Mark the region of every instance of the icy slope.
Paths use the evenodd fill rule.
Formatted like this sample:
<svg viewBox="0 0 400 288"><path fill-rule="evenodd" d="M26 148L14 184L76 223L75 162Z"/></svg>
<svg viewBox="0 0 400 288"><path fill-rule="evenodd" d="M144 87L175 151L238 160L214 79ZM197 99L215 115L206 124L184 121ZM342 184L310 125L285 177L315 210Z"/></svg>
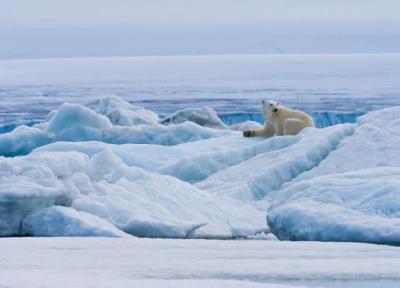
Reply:
<svg viewBox="0 0 400 288"><path fill-rule="evenodd" d="M219 194L228 195L232 197L246 201L257 200L261 199L272 191L280 189L284 183L288 182L302 173L316 166L333 150L334 150L341 140L353 133L354 125L347 124L343 124L326 128L322 130L314 129L307 129L298 135L294 136L288 136L276 137L265 140L265 142L276 141L281 146L278 150L267 151L239 164L215 173L205 180L195 185L199 188Z"/></svg>
<svg viewBox="0 0 400 288"><path fill-rule="evenodd" d="M365 168L382 167L391 166L396 167L400 166L400 156L398 143L400 143L400 106L392 108L374 111L358 118L358 125L354 134L343 141L336 151L335 151L316 169L304 174L300 179L312 178L320 175L345 172Z"/></svg>
<svg viewBox="0 0 400 288"><path fill-rule="evenodd" d="M400 155L399 151L400 135L400 106L369 113L359 118L354 134L342 141L338 148L329 154L318 166L295 179L284 189L271 194L268 200L272 201L268 217L268 225L280 239L338 241L356 241L382 243L400 244Z"/></svg>

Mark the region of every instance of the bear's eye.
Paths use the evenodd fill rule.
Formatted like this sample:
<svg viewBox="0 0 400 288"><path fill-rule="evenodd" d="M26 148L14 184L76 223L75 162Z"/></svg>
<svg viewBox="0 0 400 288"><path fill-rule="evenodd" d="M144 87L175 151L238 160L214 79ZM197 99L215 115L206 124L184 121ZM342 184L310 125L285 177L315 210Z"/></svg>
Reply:
<svg viewBox="0 0 400 288"><path fill-rule="evenodd" d="M274 104L270 104L271 108L273 105Z"/></svg>

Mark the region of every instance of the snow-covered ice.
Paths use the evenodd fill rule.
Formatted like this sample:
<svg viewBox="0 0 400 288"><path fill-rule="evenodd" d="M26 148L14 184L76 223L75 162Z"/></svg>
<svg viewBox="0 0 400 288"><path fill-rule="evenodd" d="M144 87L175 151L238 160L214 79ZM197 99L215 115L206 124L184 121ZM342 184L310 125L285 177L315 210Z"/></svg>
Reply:
<svg viewBox="0 0 400 288"><path fill-rule="evenodd" d="M361 242L382 243L400 245L400 168L386 168L378 168L362 169L357 171L323 176L310 180L297 183L277 193L276 199L272 202L268 216L268 223L274 233L282 240L346 241Z"/></svg>
<svg viewBox="0 0 400 288"><path fill-rule="evenodd" d="M275 142L280 149L273 149L242 162L212 175L195 186L200 188L218 194L229 195L232 197L246 201L257 200L261 199L273 191L281 188L284 183L296 177L302 173L318 165L330 152L336 148L340 141L353 132L353 125L346 124L342 124L320 130L313 128L307 129L300 134L295 136L289 136L275 137L265 140L263 144L268 144Z"/></svg>
<svg viewBox="0 0 400 288"><path fill-rule="evenodd" d="M46 134L43 130L33 127L23 125L18 127L12 131L4 134L0 134L0 155L7 156L23 155L27 154L37 147L47 144L51 142L50 136Z"/></svg>
<svg viewBox="0 0 400 288"><path fill-rule="evenodd" d="M400 261L400 251L398 247L355 243L330 243L308 242L266 241L255 240L251 241L185 240L125 238L22 238L0 239L1 256L0 261L0 286L17 288L24 287L118 287L257 287L284 288L307 287L344 288L363 287L370 288L375 287L388 288L397 287L400 280L398 265Z"/></svg>
<svg viewBox="0 0 400 288"><path fill-rule="evenodd" d="M268 216L268 224L277 236L282 239L304 240L341 241L356 241L382 243L400 244L400 155L399 151L400 135L400 107L395 107L369 113L359 118L357 126L353 134L342 141L336 150L329 154L318 166L294 179L286 187L270 196L272 202Z"/></svg>
<svg viewBox="0 0 400 288"><path fill-rule="evenodd" d="M366 242L400 244L399 199L400 160L399 155L399 107L373 111L358 118L357 124L340 124L321 129L309 128L294 136L243 138L240 132L223 127L213 128L201 126L184 117L176 123L133 124L129 121L123 126L96 111L82 105L66 103L50 114L47 121L35 127L21 126L11 132L0 135L0 141L4 156L28 154L24 156L0 158L1 172L0 196L2 217L0 224L0 235L44 235L48 236L85 235L121 236L125 233L143 237L186 238L227 238L242 237L257 238L256 234L273 232L279 239ZM127 109L131 112L143 111L117 98L106 98L98 107L110 102L113 109ZM207 110L188 110L188 116L195 114L197 119L211 120L199 123L206 126L219 117ZM14 145L17 150L6 150Z"/></svg>
<svg viewBox="0 0 400 288"><path fill-rule="evenodd" d="M31 236L55 236L53 235L68 237L75 236L88 237L92 236L103 237L128 237L129 235L118 229L107 221L91 214L66 207L58 206L51 206L53 207L44 208L26 216L22 223L21 234Z"/></svg>
<svg viewBox="0 0 400 288"><path fill-rule="evenodd" d="M168 116L161 120L161 123L166 124L178 124L183 123L187 121L190 121L206 127L226 129L227 127L218 116L215 110L210 107L204 107L200 108L188 108L177 111L171 115Z"/></svg>
<svg viewBox="0 0 400 288"><path fill-rule="evenodd" d="M130 104L129 102L125 101L118 97L110 97L104 98L100 100L96 111L101 114L107 116L114 125L131 126L141 124L154 124L158 122L159 118L157 114L140 106Z"/></svg>
<svg viewBox="0 0 400 288"><path fill-rule="evenodd" d="M103 136L103 141L108 143L123 144L130 143L145 144L168 145L176 145L181 143L190 142L202 139L206 139L226 135L233 134L228 131L216 130L200 126L192 122L186 122L176 125L166 126L161 124L149 125L143 125L131 127L118 126L114 126L110 129L105 130ZM96 138L91 140L97 140Z"/></svg>
<svg viewBox="0 0 400 288"><path fill-rule="evenodd" d="M0 157L0 216L0 236L18 235L21 234L21 223L25 216L40 209L56 204L56 199L64 194L64 189L62 179L67 179L77 172L82 170L87 160L85 155L81 155L75 152L70 153L56 153L43 155L33 154L23 158L8 158Z"/></svg>
<svg viewBox="0 0 400 288"><path fill-rule="evenodd" d="M27 154L36 148L51 142L64 141L80 142L83 141L99 141L118 144L132 143L166 145L171 145L219 136L233 134L228 131L220 131L200 126L191 121L183 122L178 125L173 125L167 126L154 122L153 125L134 125L135 120L137 122L144 117L144 113L147 117L149 112L143 109L145 108L140 109L118 98L115 97L102 99L105 101L100 101L97 112L80 104L63 103L57 110L53 110L47 117L48 121L42 123L38 123L35 127L20 126L8 133L0 134L0 155L9 156L14 156ZM109 114L107 109L111 109L111 111L129 111L128 115L121 115L117 118ZM202 124L214 123L215 119L206 114ZM104 112L110 119L100 113ZM117 106L119 110L113 110Z"/></svg>
<svg viewBox="0 0 400 288"><path fill-rule="evenodd" d="M51 116L45 131L52 136L53 141L74 141L103 140L103 131L112 127L112 125L108 118L95 112L90 109L78 104L73 104L65 103Z"/></svg>
<svg viewBox="0 0 400 288"><path fill-rule="evenodd" d="M215 172L254 156L264 151L274 150L287 145L287 142L274 139L264 143L261 138L246 139L242 137L240 133L232 133L231 135L206 139L169 146L163 146L151 144L128 144L118 145L99 142L56 142L39 148L35 151L78 151L90 156L107 148L111 150L120 157L123 162L129 166L133 166L142 168L148 171L161 173L174 176L178 178L192 183L203 179Z"/></svg>
<svg viewBox="0 0 400 288"><path fill-rule="evenodd" d="M111 173L107 170L105 180L92 184L91 191L84 196L77 199L71 204L74 208L94 214L106 219L121 229L133 235L149 237L167 237L178 238L201 237L211 238L215 237L226 238L251 235L266 228L264 214L249 205L241 205L238 201L225 197L215 197L173 177L154 174L146 172L142 169L120 165L112 158L116 157L111 151L107 150L92 157L97 162L93 167L102 167L98 163L109 164L112 160L116 168Z"/></svg>
<svg viewBox="0 0 400 288"><path fill-rule="evenodd" d="M43 208L59 205L71 207L79 211L83 211L107 220L116 227L130 234L139 236L185 238L192 237L227 238L251 235L266 229L265 215L250 205L244 205L232 199L202 191L174 177L147 172L137 167L128 167L108 148L89 158L86 154L75 152L35 152L23 157L0 158L1 170L0 204L2 216L0 223L0 232L2 236L33 234L48 234L45 236L82 235L82 225L88 225L83 214L60 213L60 211L41 212ZM104 230L102 222L89 219L92 230ZM60 221L52 221L49 217L55 217L73 223L68 227L60 228ZM49 226L44 233L40 228L44 223ZM67 229L76 229L76 231L64 231ZM30 223L25 226L20 223Z"/></svg>

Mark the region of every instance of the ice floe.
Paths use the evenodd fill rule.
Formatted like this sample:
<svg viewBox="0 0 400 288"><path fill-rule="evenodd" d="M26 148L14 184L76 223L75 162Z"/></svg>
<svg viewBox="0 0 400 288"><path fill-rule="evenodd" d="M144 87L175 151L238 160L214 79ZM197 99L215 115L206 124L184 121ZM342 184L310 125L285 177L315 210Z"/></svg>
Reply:
<svg viewBox="0 0 400 288"><path fill-rule="evenodd" d="M280 239L334 241L354 241L393 244L400 244L400 156L398 143L400 143L400 121L398 115L400 115L400 106L369 113L359 118L354 134L343 140L337 149L333 151L316 167L288 183L285 188L270 195L271 204L268 215L269 226Z"/></svg>
<svg viewBox="0 0 400 288"><path fill-rule="evenodd" d="M25 217L22 223L21 235L38 236L44 237L42 236L85 237L128 237L130 236L115 227L107 221L91 214L73 209L68 207L56 206L49 207L39 210Z"/></svg>
<svg viewBox="0 0 400 288"><path fill-rule="evenodd" d="M27 154L37 147L50 143L51 141L50 137L42 130L34 127L30 127L22 125L10 132L2 134L0 134L0 155L7 156L12 156L23 155Z"/></svg>
<svg viewBox="0 0 400 288"><path fill-rule="evenodd" d="M12 156L25 155L36 148L52 142L63 141L73 142L90 141L98 141L117 144L134 143L142 144L175 145L181 143L221 136L230 134L229 130L217 130L200 126L192 122L186 122L176 125L167 126L155 123L156 117L154 113L142 108L138 108L118 98L106 98L103 102L101 101L97 112L80 104L75 104L65 103L56 110L49 113L47 122L40 123L33 127L21 126L8 133L0 134L0 155L7 156ZM152 123L152 125L133 125L136 123L145 122ZM113 111L119 111L120 117L112 116ZM101 112L106 114L109 118L99 113ZM154 120L145 121L148 117ZM136 120L140 118L144 121Z"/></svg>
<svg viewBox="0 0 400 288"><path fill-rule="evenodd" d="M114 96L101 99L96 110L100 114L107 116L114 125L131 126L141 124L146 124L151 125L159 122L159 118L157 114L138 105L133 105L126 101L118 97Z"/></svg>
<svg viewBox="0 0 400 288"><path fill-rule="evenodd" d="M26 234L52 236L60 236L77 233L89 234L104 230L103 224L96 220L63 211L40 212L43 208L61 205L89 213L106 220L121 230L133 235L151 237L169 237L176 238L199 237L207 238L236 237L251 235L266 228L265 215L253 207L223 196L214 195L196 188L174 177L147 172L137 167L127 167L109 148L90 157L80 152L35 152L23 157L1 158L0 206L2 217L0 223L0 232L2 236L24 235ZM67 226L47 217L53 217L74 223L79 231L71 232ZM62 226L41 228L44 224L51 225L60 225ZM93 227L94 223L101 227Z"/></svg>
<svg viewBox="0 0 400 288"><path fill-rule="evenodd" d="M66 191L63 183L63 179L67 179L75 173L83 170L88 160L86 155L75 152L69 153L48 153L34 154L24 157L8 158L0 157L0 229L0 236L21 235L21 222L25 216L39 209L51 206L56 204L56 199L64 194L68 194L73 192Z"/></svg>
<svg viewBox="0 0 400 288"><path fill-rule="evenodd" d="M167 124L178 124L183 123L187 121L190 121L202 126L213 128L227 129L229 127L222 122L222 121L218 116L215 110L210 107L204 107L200 108L188 108L176 111L175 113L163 119L160 123Z"/></svg>

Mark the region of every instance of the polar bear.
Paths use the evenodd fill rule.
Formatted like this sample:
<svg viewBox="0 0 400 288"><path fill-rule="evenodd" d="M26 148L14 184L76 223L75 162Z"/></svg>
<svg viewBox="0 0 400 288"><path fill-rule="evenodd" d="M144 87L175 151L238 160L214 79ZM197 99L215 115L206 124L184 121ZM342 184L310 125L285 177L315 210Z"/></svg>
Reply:
<svg viewBox="0 0 400 288"><path fill-rule="evenodd" d="M282 105L279 102L267 100L269 101L262 100L262 112L266 119L266 121L263 128L252 130L247 130L243 132L243 137L253 137L258 136L269 137L273 136L294 135L298 134L301 130L307 127L315 127L314 121L311 116L301 111L291 109Z"/></svg>

